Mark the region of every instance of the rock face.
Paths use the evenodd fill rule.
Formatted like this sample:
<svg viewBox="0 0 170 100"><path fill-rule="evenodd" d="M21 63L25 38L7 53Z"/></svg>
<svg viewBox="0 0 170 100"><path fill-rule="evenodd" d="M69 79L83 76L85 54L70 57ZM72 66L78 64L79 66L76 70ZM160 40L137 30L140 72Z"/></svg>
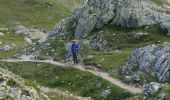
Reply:
<svg viewBox="0 0 170 100"><path fill-rule="evenodd" d="M13 74L8 71L1 68L0 69L0 99L4 99L7 100L5 99L11 100L9 99L16 100L42 100L41 97L35 89L29 86L29 87L25 85L24 86L25 82L21 78Z"/></svg>
<svg viewBox="0 0 170 100"><path fill-rule="evenodd" d="M98 29L102 28L105 24L110 24L111 21L114 24L119 25L123 27L129 27L134 28L146 25L159 24L163 28L167 29L169 31L168 34L170 33L170 27L169 29L170 24L169 19L170 21L170 15L167 13L170 11L169 8L164 8L160 7L154 3L149 0L100 0L87 0L83 6L81 8L74 11L73 15L61 21L55 28L51 33L53 36L53 34L62 35L69 32L71 28L75 28L75 38L79 39L80 38L85 38L88 34L90 32L94 29Z"/></svg>
<svg viewBox="0 0 170 100"><path fill-rule="evenodd" d="M134 0L136 1L132 0L119 0L116 2L118 2L116 6L116 16L113 21L113 23L117 23L115 24L120 25L124 27L137 27L141 26L146 25L156 24L156 21L158 17L158 13L155 9L159 8L154 4L152 3L148 0Z"/></svg>
<svg viewBox="0 0 170 100"><path fill-rule="evenodd" d="M114 5L113 0L88 0L88 1L81 10L81 13L79 10L79 13L77 17L77 24L75 32L75 38L82 38L86 37L89 32L90 32L95 28L99 29L105 25L106 24L113 19L114 14L113 9L114 11Z"/></svg>
<svg viewBox="0 0 170 100"><path fill-rule="evenodd" d="M90 32L95 28L99 29L100 28L104 26L106 24L113 19L114 14L113 9L114 11L114 4L115 4L113 0L87 0L85 4L82 7L82 8L75 10L72 16L65 19L60 22L51 33L52 34L60 34L67 33L68 29L69 27L69 29L73 27L75 28L75 38L83 38L87 36L89 32Z"/></svg>
<svg viewBox="0 0 170 100"><path fill-rule="evenodd" d="M141 48L135 50L133 54L130 58L128 62L127 61L124 67L123 66L123 71L125 74L129 74L133 73L133 69L138 69L148 73L151 73L158 78L159 81L164 82L169 81L170 77L170 47L170 43L168 42L167 42L162 45L151 45Z"/></svg>

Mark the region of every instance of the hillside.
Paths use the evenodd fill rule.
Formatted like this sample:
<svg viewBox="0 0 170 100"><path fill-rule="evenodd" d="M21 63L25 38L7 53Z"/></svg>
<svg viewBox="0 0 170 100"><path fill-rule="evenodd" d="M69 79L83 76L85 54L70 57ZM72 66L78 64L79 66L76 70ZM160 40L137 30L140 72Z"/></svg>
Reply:
<svg viewBox="0 0 170 100"><path fill-rule="evenodd" d="M1 26L13 24L18 23L20 23L25 26L30 27L35 27L49 29L53 28L55 24L61 20L62 19L70 15L74 9L79 7L82 3L82 1L80 0L0 0L0 14L1 12L0 20L0 24Z"/></svg>
<svg viewBox="0 0 170 100"><path fill-rule="evenodd" d="M170 100L169 84L170 74L170 42L170 9L169 0L85 0L0 0L0 52L0 67L22 77L26 82L28 86L33 86L36 91L40 90L51 100L59 99L64 100L120 100L124 99L131 100ZM80 47L80 50L78 54L78 65L72 64L71 43L75 38Z"/></svg>

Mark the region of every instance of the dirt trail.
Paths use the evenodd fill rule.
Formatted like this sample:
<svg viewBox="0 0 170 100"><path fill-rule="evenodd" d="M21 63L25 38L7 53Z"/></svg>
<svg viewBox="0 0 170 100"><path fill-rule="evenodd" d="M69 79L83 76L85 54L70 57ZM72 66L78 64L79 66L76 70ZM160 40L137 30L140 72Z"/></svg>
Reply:
<svg viewBox="0 0 170 100"><path fill-rule="evenodd" d="M0 61L7 62L38 62L47 63L59 66L64 66L62 67L69 66L73 66L73 67L82 71L90 72L91 73L104 79L117 86L130 92L134 94L137 94L142 93L142 89L141 88L137 88L132 86L130 86L126 84L121 82L121 81L110 76L109 75L108 73L100 71L94 70L86 69L84 69L88 67L86 66L78 65L76 66L63 63L58 62L51 60L33 60L27 59L17 60L10 59L6 60L0 60Z"/></svg>

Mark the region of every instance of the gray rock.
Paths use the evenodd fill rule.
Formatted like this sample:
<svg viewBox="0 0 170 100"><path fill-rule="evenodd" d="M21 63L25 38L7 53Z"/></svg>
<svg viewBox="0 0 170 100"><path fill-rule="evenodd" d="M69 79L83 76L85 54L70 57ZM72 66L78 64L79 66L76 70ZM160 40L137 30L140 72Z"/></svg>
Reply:
<svg viewBox="0 0 170 100"><path fill-rule="evenodd" d="M144 95L147 96L155 94L157 91L158 93L158 91L160 88L160 84L155 82L151 82L151 83L144 85Z"/></svg>
<svg viewBox="0 0 170 100"><path fill-rule="evenodd" d="M0 32L0 37L5 35L4 34L4 33Z"/></svg>
<svg viewBox="0 0 170 100"><path fill-rule="evenodd" d="M161 28L165 29L169 30L168 31L167 35L170 36L170 22L165 22L160 24Z"/></svg>
<svg viewBox="0 0 170 100"><path fill-rule="evenodd" d="M169 31L169 24L170 16L166 10L165 8L160 7L154 3L149 0L100 0L87 0L83 6L79 9L75 10L73 14L69 17L65 19L60 22L59 23L50 34L64 35L68 33L69 33L70 28L75 28L75 38L79 39L80 38L84 38L94 29L99 29L103 27L105 25L109 23L109 25L111 20L113 24L119 25L123 27L129 27L133 28L140 27L146 25L161 24L161 26L167 28Z"/></svg>
<svg viewBox="0 0 170 100"><path fill-rule="evenodd" d="M134 38L134 39L138 39L144 36L147 36L148 34L149 33L138 32L140 33L135 33Z"/></svg>
<svg viewBox="0 0 170 100"><path fill-rule="evenodd" d="M116 14L116 16L114 20L113 19L113 23L118 24L116 25L120 25L124 27L137 27L141 26L146 25L156 24L156 19L154 19L158 17L158 12L155 11L155 9L159 8L154 4L148 0L134 0L136 1L132 0L117 0L116 11L117 9Z"/></svg>
<svg viewBox="0 0 170 100"><path fill-rule="evenodd" d="M101 97L106 98L111 94L111 89L109 89L102 91L101 96Z"/></svg>
<svg viewBox="0 0 170 100"><path fill-rule="evenodd" d="M4 45L4 46L0 48L0 50L5 51L9 51L13 49L13 47L14 49L16 45L14 44L10 44L12 45Z"/></svg>
<svg viewBox="0 0 170 100"><path fill-rule="evenodd" d="M27 43L32 44L32 40L29 38L25 37L24 39Z"/></svg>
<svg viewBox="0 0 170 100"><path fill-rule="evenodd" d="M34 88L30 86L26 86L24 80L18 76L15 75L8 71L4 69L0 68L0 70L1 80L3 80L3 82L1 82L0 87L0 97L9 98L11 98L15 100L42 100L42 99L39 94ZM23 91L24 90L28 91L29 95L24 94ZM9 81L14 83L13 85L9 84L6 84L10 82Z"/></svg>
<svg viewBox="0 0 170 100"><path fill-rule="evenodd" d="M17 26L13 26L12 28L15 32L17 34L30 34L29 31L30 30L22 25L15 25Z"/></svg>
<svg viewBox="0 0 170 100"><path fill-rule="evenodd" d="M148 73L151 73L157 77L159 81L164 82L168 81L170 78L170 47L170 43L168 42L163 43L165 44L159 45L152 45L140 48L135 50L131 57L129 59L126 63L122 69L122 72L126 74L129 74L134 73L134 69L138 69Z"/></svg>
<svg viewBox="0 0 170 100"><path fill-rule="evenodd" d="M66 54L65 52L65 58L68 58L65 60L70 60L72 56L71 50L71 46L72 44L73 43L69 42L64 44L65 46L65 50Z"/></svg>
<svg viewBox="0 0 170 100"><path fill-rule="evenodd" d="M74 27L75 29L75 38L83 38L87 36L89 32L91 32L94 28L98 28L98 29L102 27L106 24L113 19L114 15L113 9L114 11L114 5L113 0L87 0L86 2L81 8L74 11L73 15L65 19L64 19L60 22L57 25L52 32L49 33L52 34L57 34L62 35L68 33L68 31L69 29Z"/></svg>
<svg viewBox="0 0 170 100"><path fill-rule="evenodd" d="M158 94L158 100L165 100L167 95L165 93L162 93Z"/></svg>
<svg viewBox="0 0 170 100"><path fill-rule="evenodd" d="M5 27L2 27L1 26L0 31L8 31L9 29Z"/></svg>
<svg viewBox="0 0 170 100"><path fill-rule="evenodd" d="M49 36L57 35L61 36L59 35L64 35L68 34L70 29L74 27L75 21L76 23L74 16L70 16L72 17L68 17L59 22L54 28L53 31L49 32Z"/></svg>
<svg viewBox="0 0 170 100"><path fill-rule="evenodd" d="M99 35L94 35L91 41L91 45L93 49L94 47L94 49L102 51L105 50L107 43L107 41L103 39L103 37Z"/></svg>

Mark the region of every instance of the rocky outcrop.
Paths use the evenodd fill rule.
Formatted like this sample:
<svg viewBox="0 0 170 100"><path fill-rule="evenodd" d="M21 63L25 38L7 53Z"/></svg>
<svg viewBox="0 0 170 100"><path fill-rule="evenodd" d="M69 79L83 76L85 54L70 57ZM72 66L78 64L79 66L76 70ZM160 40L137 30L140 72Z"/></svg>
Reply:
<svg viewBox="0 0 170 100"><path fill-rule="evenodd" d="M15 75L8 71L1 68L0 69L0 99L7 100L42 100L42 96L43 95L39 95L39 94L33 87L27 86L25 84L24 80L21 78ZM44 97L43 97L44 99L48 99Z"/></svg>
<svg viewBox="0 0 170 100"><path fill-rule="evenodd" d="M82 8L75 10L72 16L65 19L60 22L50 34L59 34L68 33L68 30L73 27L75 27L75 38L83 38L87 36L89 32L96 28L99 29L112 20L114 16L114 11L113 13L114 7L114 0L87 0L87 1L82 7Z"/></svg>
<svg viewBox="0 0 170 100"><path fill-rule="evenodd" d="M136 1L132 0L119 0L116 2L118 2L116 6L116 16L113 21L113 23L117 23L115 24L125 27L137 27L141 26L146 25L156 24L156 20L158 20L159 15L157 11L155 10L159 8L153 3L148 0L134 0Z"/></svg>
<svg viewBox="0 0 170 100"><path fill-rule="evenodd" d="M145 72L149 73L157 77L159 81L164 82L169 81L170 77L170 43L168 42L165 43L161 45L155 45L155 44L140 48L135 50L133 54L130 58L128 62L126 62L125 66L123 68L123 73L129 75L133 73L134 73L134 69L138 69Z"/></svg>
<svg viewBox="0 0 170 100"><path fill-rule="evenodd" d="M75 27L74 23L75 24L76 24L76 20L73 14L71 17L66 18L61 21L55 26L53 31L49 32L49 36L53 36L54 34L57 35L63 35L68 34L71 29Z"/></svg>
<svg viewBox="0 0 170 100"><path fill-rule="evenodd" d="M73 15L61 21L55 28L51 33L52 35L55 34L62 34L62 35L69 32L71 28L75 28L75 38L79 39L80 38L85 38L88 34L90 32L94 29L98 29L102 28L105 24L107 24L112 21L112 23L124 27L134 28L139 27L146 25L159 24L163 28L167 29L169 31L168 34L170 33L170 27L169 29L170 21L169 23L170 17L169 12L169 8L163 8L157 5L149 0L100 0L87 0L83 6L81 8L74 11Z"/></svg>

